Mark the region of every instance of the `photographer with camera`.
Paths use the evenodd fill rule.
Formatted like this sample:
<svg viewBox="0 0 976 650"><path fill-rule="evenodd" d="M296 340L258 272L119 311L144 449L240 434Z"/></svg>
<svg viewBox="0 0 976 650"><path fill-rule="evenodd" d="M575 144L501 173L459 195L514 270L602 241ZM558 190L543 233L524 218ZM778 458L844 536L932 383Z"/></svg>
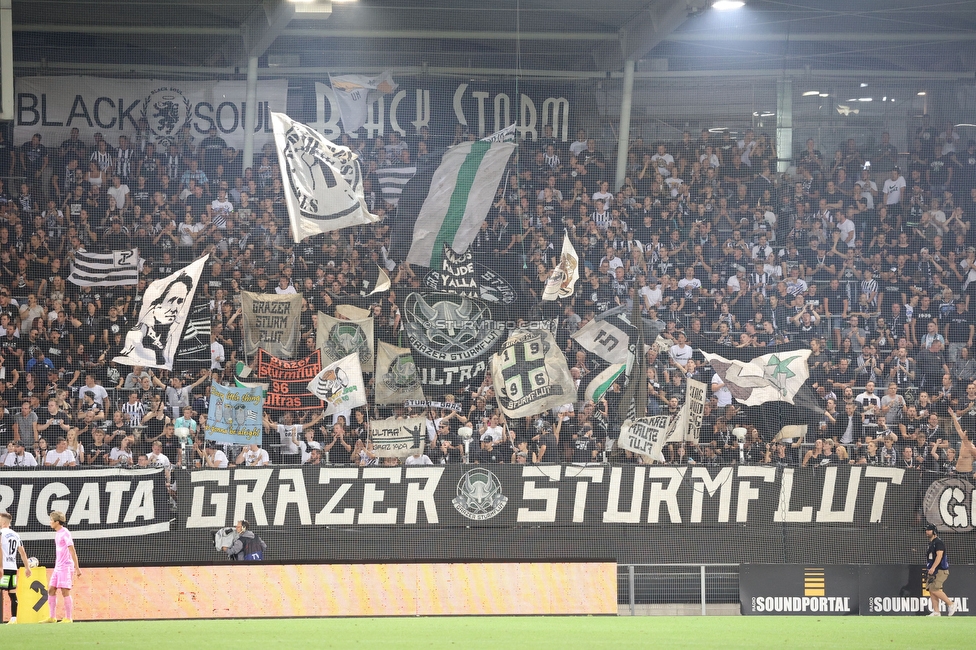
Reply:
<svg viewBox="0 0 976 650"><path fill-rule="evenodd" d="M239 561L262 561L267 547L266 543L249 530L249 523L245 520L240 520L236 523L235 530L237 533L237 539L229 546L223 546L222 550L227 553L228 557L232 560Z"/></svg>

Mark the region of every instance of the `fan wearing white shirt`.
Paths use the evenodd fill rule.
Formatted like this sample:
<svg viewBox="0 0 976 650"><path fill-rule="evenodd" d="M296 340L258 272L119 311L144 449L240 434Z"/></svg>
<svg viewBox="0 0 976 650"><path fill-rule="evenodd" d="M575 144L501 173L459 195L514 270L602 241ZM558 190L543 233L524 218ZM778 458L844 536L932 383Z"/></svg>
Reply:
<svg viewBox="0 0 976 650"><path fill-rule="evenodd" d="M152 445L152 451L147 456L149 464L156 467L166 468L170 468L172 464L168 457L162 452L162 443L156 440Z"/></svg>
<svg viewBox="0 0 976 650"><path fill-rule="evenodd" d="M902 194L907 185L905 178L900 175L900 169L896 166L891 172L891 177L884 182L882 192L885 198L885 205L890 206L899 204L902 198Z"/></svg>
<svg viewBox="0 0 976 650"><path fill-rule="evenodd" d="M270 465L270 459L268 453L256 444L250 444L237 456L236 463L240 466L242 464L247 467L257 467Z"/></svg>
<svg viewBox="0 0 976 650"><path fill-rule="evenodd" d="M62 437L58 439L56 448L47 452L44 462L44 466L65 467L73 467L77 465L75 454L68 449L66 438Z"/></svg>
<svg viewBox="0 0 976 650"><path fill-rule="evenodd" d="M4 467L37 467L37 462L32 453L24 451L24 445L22 441L18 440L14 442L14 450L6 455L3 464Z"/></svg>
<svg viewBox="0 0 976 650"><path fill-rule="evenodd" d="M227 468L229 464L227 457L224 452L213 447L207 447L206 452L205 465L210 468Z"/></svg>

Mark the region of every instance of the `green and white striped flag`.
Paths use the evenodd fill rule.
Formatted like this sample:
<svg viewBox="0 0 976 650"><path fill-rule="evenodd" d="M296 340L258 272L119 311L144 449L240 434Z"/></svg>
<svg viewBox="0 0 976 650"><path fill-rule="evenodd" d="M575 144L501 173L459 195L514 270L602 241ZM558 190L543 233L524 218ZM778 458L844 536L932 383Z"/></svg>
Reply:
<svg viewBox="0 0 976 650"><path fill-rule="evenodd" d="M415 223L411 248L407 257L408 263L440 269L442 251L445 243L457 252L466 252L487 216L508 161L517 146L512 142L463 142L447 151L432 178L431 185Z"/></svg>
<svg viewBox="0 0 976 650"><path fill-rule="evenodd" d="M610 366L595 377L586 387L584 397L585 401L589 401L598 402L614 383L626 370L626 363L618 363Z"/></svg>

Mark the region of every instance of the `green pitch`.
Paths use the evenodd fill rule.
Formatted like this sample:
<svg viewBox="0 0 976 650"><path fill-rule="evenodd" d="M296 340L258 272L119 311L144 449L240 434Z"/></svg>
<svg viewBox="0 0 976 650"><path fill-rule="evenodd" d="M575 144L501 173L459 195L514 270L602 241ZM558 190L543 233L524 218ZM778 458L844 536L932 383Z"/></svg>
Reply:
<svg viewBox="0 0 976 650"><path fill-rule="evenodd" d="M945 650L976 647L976 618L876 617L651 617L474 617L351 619L256 619L78 623L71 625L4 626L0 633L0 646L7 648L74 648L78 647L167 649L272 648L330 647L373 649L412 648L504 649L509 648L652 648L720 648L724 650L770 648L900 648Z"/></svg>

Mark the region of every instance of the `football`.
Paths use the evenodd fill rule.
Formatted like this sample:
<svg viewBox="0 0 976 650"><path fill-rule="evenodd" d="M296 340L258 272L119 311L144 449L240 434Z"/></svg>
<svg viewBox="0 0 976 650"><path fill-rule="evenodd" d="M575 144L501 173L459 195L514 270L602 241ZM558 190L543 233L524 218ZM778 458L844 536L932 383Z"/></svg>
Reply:
<svg viewBox="0 0 976 650"><path fill-rule="evenodd" d="M39 563L36 557L32 557L28 558L28 564L29 568L36 568L39 564Z"/></svg>

